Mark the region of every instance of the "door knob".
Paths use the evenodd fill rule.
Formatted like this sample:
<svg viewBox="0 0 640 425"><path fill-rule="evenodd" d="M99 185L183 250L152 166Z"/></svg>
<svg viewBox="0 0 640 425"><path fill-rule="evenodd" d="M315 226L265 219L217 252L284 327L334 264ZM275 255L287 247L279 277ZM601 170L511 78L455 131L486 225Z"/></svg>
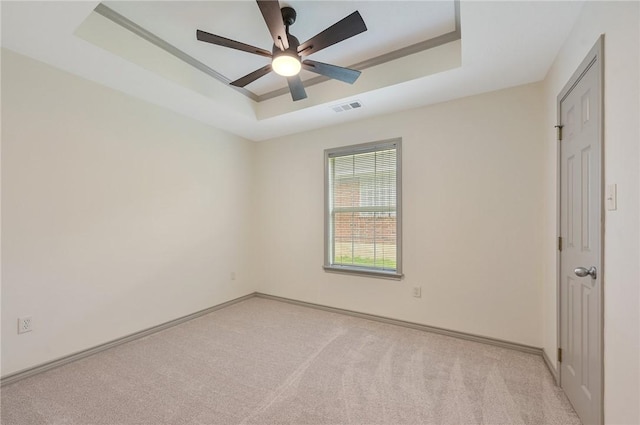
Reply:
<svg viewBox="0 0 640 425"><path fill-rule="evenodd" d="M579 267L575 268L574 272L578 277L582 277L591 276L592 279L596 279L597 275L597 269L593 266L588 269L584 267Z"/></svg>

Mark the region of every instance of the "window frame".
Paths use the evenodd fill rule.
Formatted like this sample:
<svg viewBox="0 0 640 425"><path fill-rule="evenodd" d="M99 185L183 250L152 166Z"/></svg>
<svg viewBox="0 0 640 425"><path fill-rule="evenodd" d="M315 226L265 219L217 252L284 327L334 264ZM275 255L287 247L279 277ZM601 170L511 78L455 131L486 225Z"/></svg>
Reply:
<svg viewBox="0 0 640 425"><path fill-rule="evenodd" d="M324 261L323 269L327 272L333 272L396 280L400 280L403 276L402 269L402 144L402 138L395 138L341 147L325 149L324 154ZM395 147L396 153L396 271L379 270L362 266L351 266L331 264L333 244L333 238L331 222L330 175L330 161L332 157L353 155L390 149Z"/></svg>

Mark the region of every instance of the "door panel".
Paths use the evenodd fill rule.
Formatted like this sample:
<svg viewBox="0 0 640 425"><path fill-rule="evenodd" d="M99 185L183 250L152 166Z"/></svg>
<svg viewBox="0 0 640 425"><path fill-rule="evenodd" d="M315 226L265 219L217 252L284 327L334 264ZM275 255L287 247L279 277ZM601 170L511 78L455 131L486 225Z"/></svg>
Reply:
<svg viewBox="0 0 640 425"><path fill-rule="evenodd" d="M602 165L601 56L598 50L589 61L584 62L577 76L559 98L559 116L563 134L560 146L560 234L565 243L560 255L560 346L563 351L563 360L560 366L561 385L584 424L602 424L602 223ZM588 269L593 266L598 272L595 278L589 275L580 278L574 270L580 266Z"/></svg>

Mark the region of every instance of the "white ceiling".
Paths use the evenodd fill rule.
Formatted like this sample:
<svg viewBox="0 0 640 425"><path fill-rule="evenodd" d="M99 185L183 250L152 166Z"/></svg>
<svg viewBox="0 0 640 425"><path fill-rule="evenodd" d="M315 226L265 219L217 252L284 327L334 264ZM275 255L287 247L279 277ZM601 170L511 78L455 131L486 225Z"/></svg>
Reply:
<svg viewBox="0 0 640 425"><path fill-rule="evenodd" d="M378 115L541 80L544 76L581 10L582 2L464 2L460 4L462 40L364 70L360 79L352 86L331 80L307 88L308 99L293 103L288 94L261 102L253 101L237 91L188 65L93 12L99 2L2 2L2 46L65 70L252 140L261 140L352 120ZM257 7L253 1L217 2L107 2L107 6L230 79L235 79L266 64L266 58L195 41L196 28L270 50L270 37ZM290 32L304 41L355 10L359 10L367 24L368 31L313 55L310 59L346 66L452 31L454 2L406 1L292 1L280 4L295 7L299 17ZM246 87L257 95L285 86L282 78L272 75ZM337 114L329 107L354 99L361 100L364 108Z"/></svg>

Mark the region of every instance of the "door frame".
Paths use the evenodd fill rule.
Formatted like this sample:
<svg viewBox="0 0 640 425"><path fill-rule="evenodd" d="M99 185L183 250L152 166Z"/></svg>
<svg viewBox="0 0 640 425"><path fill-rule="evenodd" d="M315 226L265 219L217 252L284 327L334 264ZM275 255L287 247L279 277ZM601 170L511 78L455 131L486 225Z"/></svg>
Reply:
<svg viewBox="0 0 640 425"><path fill-rule="evenodd" d="M605 124L604 93L604 34L601 34L596 42L558 95L556 104L557 118L557 127L561 125L561 103L564 99L580 80L587 70L594 66L599 68L598 82L600 93L599 138L601 170L600 187L601 198L600 203L601 217L600 240L601 247L600 258L600 268L598 272L600 279L600 306L598 318L598 327L600 343L600 349L599 353L601 372L599 407L600 424L604 424L604 378L605 374L604 365L604 267L604 254L605 246L604 241L605 225L604 190L605 186L604 171L604 128ZM557 341L557 347L561 349L561 309L562 305L561 292L561 252L556 245L556 262L557 266L556 281L556 287ZM557 201L556 232L558 241L561 235L561 186L562 182L561 177L561 142L558 136L557 149ZM556 361L557 375L557 384L562 388L562 366L557 357Z"/></svg>

